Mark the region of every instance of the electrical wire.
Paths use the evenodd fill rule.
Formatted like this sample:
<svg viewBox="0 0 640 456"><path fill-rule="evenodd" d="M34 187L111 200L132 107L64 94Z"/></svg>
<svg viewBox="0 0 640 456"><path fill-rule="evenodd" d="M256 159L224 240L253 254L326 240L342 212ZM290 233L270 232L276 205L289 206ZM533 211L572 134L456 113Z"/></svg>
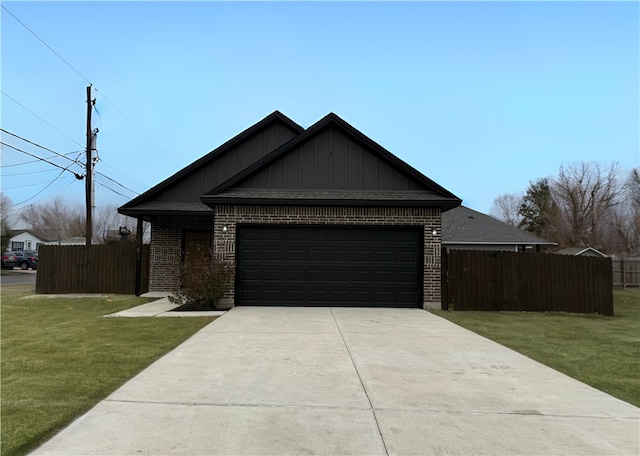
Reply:
<svg viewBox="0 0 640 456"><path fill-rule="evenodd" d="M35 183L12 187L3 187L3 191L6 190L12 190L21 188L25 188L35 186L44 184L49 183L49 181L45 181L43 182Z"/></svg>
<svg viewBox="0 0 640 456"><path fill-rule="evenodd" d="M127 187L115 180L100 172L96 171L95 170L95 174L99 175L103 177L125 189L135 194L136 195L140 195L140 193L133 190Z"/></svg>
<svg viewBox="0 0 640 456"><path fill-rule="evenodd" d="M5 92L0 89L0 93L5 96L18 105L55 130L79 146L84 147L84 146L68 135L56 127L34 112L16 100Z"/></svg>
<svg viewBox="0 0 640 456"><path fill-rule="evenodd" d="M8 177L24 175L28 175L41 173L52 172L57 170L52 169L49 169L45 170L35 171L22 173L2 174L2 177ZM37 160L33 162L38 162L38 160Z"/></svg>
<svg viewBox="0 0 640 456"><path fill-rule="evenodd" d="M40 194L49 187L60 178L63 174L65 170L64 169L47 185L46 186L31 197L25 200L15 204L12 206L15 207L21 205L31 200ZM60 191L61 189L57 190Z"/></svg>
<svg viewBox="0 0 640 456"><path fill-rule="evenodd" d="M0 168L5 168L19 166L35 163L36 163L42 160L40 159L36 160L34 160L15 164L3 165L0 166ZM76 153L79 151L73 151L63 155L70 155L74 153ZM47 157L48 160L53 159L57 157L54 156L52 157ZM79 165L83 166L82 163L78 162ZM75 159L76 163L78 158Z"/></svg>
<svg viewBox="0 0 640 456"><path fill-rule="evenodd" d="M122 196L126 198L130 198L130 197L119 192L101 182L95 181L95 183L101 186L106 188L116 194Z"/></svg>
<svg viewBox="0 0 640 456"><path fill-rule="evenodd" d="M67 168L63 167L52 162L25 151L2 141L0 141L1 146L2 145L23 153L30 156L47 163L55 167L62 169L63 171L67 171L75 175L78 180L79 180L85 177L72 171Z"/></svg>
<svg viewBox="0 0 640 456"><path fill-rule="evenodd" d="M41 38L27 26L10 11L3 5L0 5L4 10L35 37L43 44L71 69L76 73L83 79L90 84L92 83L81 73L67 61L59 54L49 45Z"/></svg>
<svg viewBox="0 0 640 456"><path fill-rule="evenodd" d="M144 136L155 144L161 152L162 152L175 163L177 163L174 157L173 157L160 146L156 141L134 122L107 97L94 86L93 90L101 95L104 100L109 104ZM70 68L90 85L94 84L65 59L25 24L21 21L3 5L0 5L10 15L53 53Z"/></svg>
<svg viewBox="0 0 640 456"><path fill-rule="evenodd" d="M58 156L74 162L74 160L73 160L68 157L53 150L36 143L4 129L0 127L0 131L15 137L40 148L50 152L53 153Z"/></svg>

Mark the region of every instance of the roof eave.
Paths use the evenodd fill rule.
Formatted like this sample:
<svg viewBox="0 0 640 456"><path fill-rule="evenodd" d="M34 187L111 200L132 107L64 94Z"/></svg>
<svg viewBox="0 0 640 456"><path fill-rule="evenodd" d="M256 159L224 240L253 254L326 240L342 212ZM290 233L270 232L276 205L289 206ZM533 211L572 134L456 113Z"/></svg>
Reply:
<svg viewBox="0 0 640 456"><path fill-rule="evenodd" d="M217 205L239 205L246 206L250 205L263 206L320 206L324 207L329 206L347 206L352 207L356 206L367 207L436 207L449 209L460 204L459 200L442 199L432 200L424 200L390 199L386 200L372 199L346 199L336 198L326 199L304 198L246 198L220 197L213 195L203 195L200 200L210 207Z"/></svg>

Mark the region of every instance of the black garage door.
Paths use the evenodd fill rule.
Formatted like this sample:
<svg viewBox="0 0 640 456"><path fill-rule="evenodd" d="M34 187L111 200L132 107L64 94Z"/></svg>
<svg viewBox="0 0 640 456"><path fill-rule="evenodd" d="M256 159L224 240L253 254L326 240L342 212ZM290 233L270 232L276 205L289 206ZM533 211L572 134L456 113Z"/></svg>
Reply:
<svg viewBox="0 0 640 456"><path fill-rule="evenodd" d="M273 225L239 225L237 235L237 258L236 305L314 306L422 307L422 230L417 228L400 228Z"/></svg>

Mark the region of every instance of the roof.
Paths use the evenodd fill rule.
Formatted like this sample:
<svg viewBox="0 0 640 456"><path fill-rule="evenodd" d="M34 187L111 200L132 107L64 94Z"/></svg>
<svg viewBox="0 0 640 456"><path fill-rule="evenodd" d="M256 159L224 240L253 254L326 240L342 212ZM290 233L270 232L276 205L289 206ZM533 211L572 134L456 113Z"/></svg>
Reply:
<svg viewBox="0 0 640 456"><path fill-rule="evenodd" d="M565 248L557 251L554 253L559 254L577 256L582 255L586 253L592 253L604 257L608 256L592 247L571 247L569 248Z"/></svg>
<svg viewBox="0 0 640 456"><path fill-rule="evenodd" d="M391 205L395 207L432 207L438 205L450 206L452 203L449 199L436 195L432 192L416 190L387 191L373 190L323 189L275 189L253 188L233 188L216 195L203 196L203 200L210 204L264 204L311 205L329 206L333 205L352 206L387 206Z"/></svg>
<svg viewBox="0 0 640 456"><path fill-rule="evenodd" d="M280 112L276 110L258 122L237 135L202 157L137 197L128 202L119 208L118 211L127 215L140 215L144 212L142 204L152 201L154 197L190 174L212 162L243 141L275 122L281 122L298 133L304 131L302 127ZM148 209L154 210L150 206Z"/></svg>
<svg viewBox="0 0 640 456"><path fill-rule="evenodd" d="M419 183L425 189L437 194L437 198L433 200L431 206L436 202L440 203L444 209L459 206L461 202L459 198L415 169L356 129L334 113L330 113L294 138L215 188L202 197L202 202L209 203L216 201L215 196L220 194L226 190L241 183L289 153L314 136L318 135L322 131L330 127L336 128L353 140L367 148L367 150L388 163L401 172L409 176Z"/></svg>
<svg viewBox="0 0 640 456"><path fill-rule="evenodd" d="M543 245L556 245L555 243L547 241L527 232L487 215L471 209L465 206L460 206L443 213L442 218L442 244L520 244Z"/></svg>
<svg viewBox="0 0 640 456"><path fill-rule="evenodd" d="M333 113L327 115L306 130L276 110L259 122L141 195L120 207L118 211L126 215L146 218L158 214L172 214L191 215L211 213L211 207L217 204L245 204L326 205L348 205L415 207L440 207L444 211L461 204L460 199L388 151ZM392 190L382 191L374 190L324 189L317 190L268 188L235 188L262 171L269 169L277 161L319 135L337 130L366 151L407 182L410 190ZM224 161L233 155L232 149L252 140L276 122L283 123L290 133L289 138L265 149L266 154L260 155L245 163L242 168L231 171L224 167ZM202 189L190 191L190 201L183 201L171 195L193 176L202 188L212 172L217 175L222 169L227 169L225 177L217 179L212 190Z"/></svg>
<svg viewBox="0 0 640 456"><path fill-rule="evenodd" d="M39 231L31 229L23 229L19 230L8 230L8 235L12 238L19 235L24 233L28 233L44 241L49 241L54 239L51 234L42 233Z"/></svg>

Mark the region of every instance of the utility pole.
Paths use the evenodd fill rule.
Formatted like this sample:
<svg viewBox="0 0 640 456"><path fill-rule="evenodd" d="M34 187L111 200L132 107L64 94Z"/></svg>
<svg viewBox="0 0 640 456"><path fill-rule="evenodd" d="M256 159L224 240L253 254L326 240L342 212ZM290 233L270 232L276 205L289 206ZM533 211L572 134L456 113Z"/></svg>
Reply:
<svg viewBox="0 0 640 456"><path fill-rule="evenodd" d="M92 109L96 99L91 100L91 91L92 85L87 86L87 110L86 139L86 173L85 182L86 204L86 220L85 235L86 239L85 246L91 246L93 229L92 218L93 214L93 162L94 134L92 130L91 115L92 117Z"/></svg>

